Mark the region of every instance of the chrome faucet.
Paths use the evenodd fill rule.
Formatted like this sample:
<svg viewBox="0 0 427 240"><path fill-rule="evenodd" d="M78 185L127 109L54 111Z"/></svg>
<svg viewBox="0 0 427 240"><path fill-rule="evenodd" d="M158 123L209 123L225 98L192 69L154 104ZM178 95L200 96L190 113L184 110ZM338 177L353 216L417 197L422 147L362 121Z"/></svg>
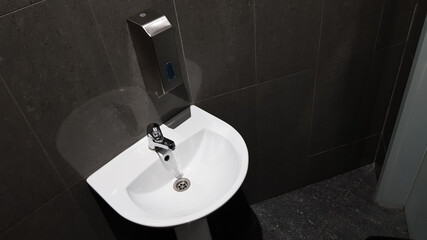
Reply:
<svg viewBox="0 0 427 240"><path fill-rule="evenodd" d="M163 165L166 169L172 172L174 176L178 179L182 178L183 174L181 170L179 162L174 153L173 150L175 150L175 143L171 140L165 137L164 137L158 124L152 123L147 126L148 149L155 151Z"/></svg>
<svg viewBox="0 0 427 240"><path fill-rule="evenodd" d="M149 149L157 151L161 149L170 150L174 150L175 148L175 143L171 140L165 137L164 137L158 124L156 123L152 123L147 126L148 145Z"/></svg>

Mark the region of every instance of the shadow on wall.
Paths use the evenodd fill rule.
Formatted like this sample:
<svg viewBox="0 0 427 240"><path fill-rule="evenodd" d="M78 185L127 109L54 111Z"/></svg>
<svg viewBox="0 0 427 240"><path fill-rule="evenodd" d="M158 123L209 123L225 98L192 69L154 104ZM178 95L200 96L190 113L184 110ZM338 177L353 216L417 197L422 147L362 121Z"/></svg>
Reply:
<svg viewBox="0 0 427 240"><path fill-rule="evenodd" d="M145 131L144 123L147 122L147 113L145 109L146 96L143 89L136 87L129 87L108 92L90 100L74 110L68 115L62 123L57 133L56 139L57 149L63 157L80 176L84 177L88 174L94 171L112 158L130 144L140 139L143 135Z"/></svg>
<svg viewBox="0 0 427 240"><path fill-rule="evenodd" d="M190 87L191 95L193 96L193 100L194 102L198 98L201 87L203 80L203 72L201 67L195 62L189 59L185 59L185 63L187 68L188 79L190 83L191 82Z"/></svg>
<svg viewBox="0 0 427 240"><path fill-rule="evenodd" d="M56 145L59 152L66 161L70 167L70 171L75 171L75 176L86 177L128 147L140 139L145 135L145 127L152 122L163 123L190 105L188 86L186 78L185 65L180 57L181 68L184 83L160 98L147 94L144 88L144 77L140 70L135 52L129 32L124 22L120 22L120 26L115 26L122 36L128 36L115 39L120 47L119 52L112 48L112 64L115 76L116 88L86 101L70 113L62 122L56 135ZM175 36L177 43L180 37Z"/></svg>
<svg viewBox="0 0 427 240"><path fill-rule="evenodd" d="M188 84L184 73L184 83L160 98L148 94L144 88L144 82L130 37L126 38L127 54L120 57L130 69L131 75L127 72L118 74L123 75L125 80L117 79L117 85L124 86L102 94L85 102L71 112L62 122L56 135L56 146L59 152L65 160L65 166L68 162L70 171L75 171L74 175L80 177L86 177L137 141L144 137L147 125L152 122L163 123L182 111L190 105L189 96L187 88ZM185 64L181 63L182 69Z"/></svg>
<svg viewBox="0 0 427 240"><path fill-rule="evenodd" d="M56 145L59 152L66 161L80 177L86 177L116 156L131 145L145 136L146 126L151 122L163 122L180 112L189 105L187 92L183 84L161 98L147 96L145 90L139 87L126 87L104 93L88 101L72 111L65 119L60 126L56 136Z"/></svg>

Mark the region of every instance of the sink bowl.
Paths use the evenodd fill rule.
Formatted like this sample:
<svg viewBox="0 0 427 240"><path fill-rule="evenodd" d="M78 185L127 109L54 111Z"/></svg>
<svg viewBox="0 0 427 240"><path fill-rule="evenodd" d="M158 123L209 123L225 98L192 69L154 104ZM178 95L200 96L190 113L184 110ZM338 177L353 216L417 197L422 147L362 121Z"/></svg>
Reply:
<svg viewBox="0 0 427 240"><path fill-rule="evenodd" d="M164 227L175 226L197 220L204 217L217 209L229 200L240 187L246 175L248 167L248 153L246 145L243 139L235 129L223 121L195 106L190 106L191 117L173 130L165 125L160 126L164 136L174 141L176 145L174 152L180 163L184 178L190 179L191 183L190 187L185 191L181 192L176 191L173 186L176 179L163 165L156 153L148 148L148 141L146 136L127 149L91 175L87 180L88 184L118 213L125 218L138 224L154 227Z"/></svg>

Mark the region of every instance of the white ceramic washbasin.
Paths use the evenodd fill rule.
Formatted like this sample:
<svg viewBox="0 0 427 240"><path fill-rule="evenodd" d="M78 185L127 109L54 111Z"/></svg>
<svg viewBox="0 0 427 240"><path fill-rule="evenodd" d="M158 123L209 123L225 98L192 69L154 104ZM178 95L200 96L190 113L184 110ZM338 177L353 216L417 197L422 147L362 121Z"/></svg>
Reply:
<svg viewBox="0 0 427 240"><path fill-rule="evenodd" d="M235 193L241 185L246 175L248 167L248 153L246 145L243 139L235 129L221 120L195 106L190 106L191 117L175 129L160 125L164 136L174 141L176 145L174 152L178 155L184 177L191 181L190 187L185 192L176 192L173 187L175 180L173 174L165 169L156 153L148 148L147 136L145 137L120 154L90 176L87 180L89 184L110 206L122 216L131 221L145 226L160 227L174 226L197 220L213 212L229 200Z"/></svg>

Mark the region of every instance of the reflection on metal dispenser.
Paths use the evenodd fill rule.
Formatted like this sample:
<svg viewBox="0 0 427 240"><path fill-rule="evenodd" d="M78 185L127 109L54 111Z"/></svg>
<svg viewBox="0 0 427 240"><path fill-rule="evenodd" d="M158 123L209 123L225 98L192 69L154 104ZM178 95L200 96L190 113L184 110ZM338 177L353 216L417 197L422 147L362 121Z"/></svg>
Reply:
<svg viewBox="0 0 427 240"><path fill-rule="evenodd" d="M146 90L149 94L153 94L158 97L160 97L182 84L182 77L179 63L177 50L172 26L166 17L152 10L146 10L127 19L128 26L142 75L144 79Z"/></svg>

